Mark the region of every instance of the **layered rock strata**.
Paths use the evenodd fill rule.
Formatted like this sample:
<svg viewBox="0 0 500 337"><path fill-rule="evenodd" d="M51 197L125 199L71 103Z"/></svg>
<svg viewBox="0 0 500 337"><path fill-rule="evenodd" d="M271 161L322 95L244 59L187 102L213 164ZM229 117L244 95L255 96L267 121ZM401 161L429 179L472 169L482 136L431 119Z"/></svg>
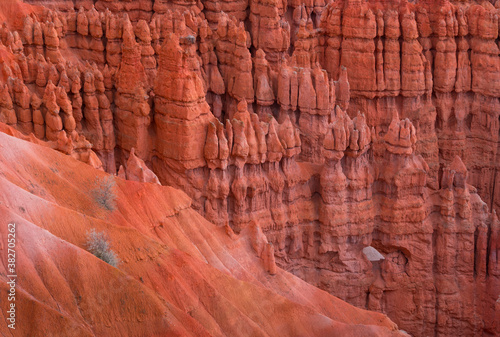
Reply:
<svg viewBox="0 0 500 337"><path fill-rule="evenodd" d="M500 203L497 156L500 102L499 2L406 2L338 0L327 3L320 1L248 1L119 2L105 1L72 3L54 0L52 10L45 9L22 18L22 30L6 24L0 28L0 121L28 134L57 143L60 151L90 160L88 153L97 154L104 169L114 174L122 164L121 175L135 180L156 182L151 169L162 184L179 187L193 198L193 207L212 222L238 232L247 230L266 235L256 251L272 273L275 264L358 306L387 313L400 327L413 335L499 334L497 297L500 286L498 271L498 212ZM380 255L366 257L365 249L376 249Z"/></svg>

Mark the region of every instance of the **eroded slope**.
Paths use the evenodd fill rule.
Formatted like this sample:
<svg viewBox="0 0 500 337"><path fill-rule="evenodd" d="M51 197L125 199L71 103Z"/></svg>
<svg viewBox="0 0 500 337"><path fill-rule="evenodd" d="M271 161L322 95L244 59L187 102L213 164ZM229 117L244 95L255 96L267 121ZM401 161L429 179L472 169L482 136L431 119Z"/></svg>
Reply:
<svg viewBox="0 0 500 337"><path fill-rule="evenodd" d="M7 329L4 319L0 328L5 335L22 336L102 336L229 335L303 336L312 335L397 335L394 324L383 315L355 308L279 269L276 275L269 275L252 249L247 236L230 236L221 228L209 223L190 207L191 201L183 192L168 187L132 182L116 178L116 210L106 210L95 199L91 191L96 188L95 178L104 179L104 173L51 149L0 133L0 217L3 221L16 223L18 284L17 289L18 321L16 331ZM122 261L117 270L84 250L85 234L92 228L109 233L113 247ZM6 272L3 264L0 274L2 288L6 288ZM6 225L1 225L2 235L6 238Z"/></svg>

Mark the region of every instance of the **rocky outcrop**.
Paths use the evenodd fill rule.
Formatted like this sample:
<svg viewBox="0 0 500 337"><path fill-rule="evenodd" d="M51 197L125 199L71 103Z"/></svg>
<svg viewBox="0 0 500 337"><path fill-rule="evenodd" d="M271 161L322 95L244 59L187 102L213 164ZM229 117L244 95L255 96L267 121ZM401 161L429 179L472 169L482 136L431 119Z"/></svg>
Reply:
<svg viewBox="0 0 500 337"><path fill-rule="evenodd" d="M499 282L497 257L499 194L497 174L499 90L498 9L488 1L432 1L406 2L342 0L330 1L162 1L116 2L102 0L95 3L81 1L75 6L65 1L52 2L54 10L33 11L19 19L19 28L6 24L0 28L0 120L27 134L49 141L60 151L87 161L93 152L105 170L131 180L156 182L181 188L193 199L192 207L232 236L248 232L254 240L254 249L267 273L279 275L279 267L360 307L387 313L401 328L416 336L468 334L499 335L496 319Z"/></svg>
<svg viewBox="0 0 500 337"><path fill-rule="evenodd" d="M249 19L251 26L250 32L252 37L252 44L257 49L262 49L267 55L269 61L276 62L280 59L282 54L288 50L290 43L290 28L288 22L283 19L286 9L286 1L278 0L264 1L258 0L250 1L250 10Z"/></svg>
<svg viewBox="0 0 500 337"><path fill-rule="evenodd" d="M205 85L198 74L200 65L194 54L189 53L190 49L184 50L179 46L179 38L176 33L171 33L166 39L160 52L158 73L154 87L155 97L155 119L157 139L155 148L159 157L164 161L175 161L175 165L180 165L185 169L190 169L201 166L204 162L203 153L203 147L208 122L214 118L205 99Z"/></svg>
<svg viewBox="0 0 500 337"><path fill-rule="evenodd" d="M144 66L141 62L142 56L140 45L136 42L136 38L130 21L127 16L123 21L123 39L121 63L116 75L116 93L114 97L114 101L116 109L117 144L122 151L129 152L134 147L138 156L144 159L148 158L153 144L149 138L149 127L151 123L150 109L148 91L150 87Z"/></svg>
<svg viewBox="0 0 500 337"><path fill-rule="evenodd" d="M23 276L16 280L16 319L31 320L36 326L16 325L16 333L22 335L37 333L89 336L96 335L116 336L129 335L180 335L184 336L249 334L275 336L298 334L302 336L332 335L403 336L394 323L382 314L356 308L272 265L272 246L254 239L266 239L250 234L229 236L224 229L208 222L190 207L191 200L181 191L169 187L114 178L46 147L29 143L3 133L4 124L0 122L0 168L5 175L0 175L0 217L16 224L16 250L21 256L16 265ZM85 238L91 229L106 234L110 247L121 260L116 269L88 252ZM116 199L116 209L111 211L102 208L92 192L96 187L92 181L110 181L114 185L112 192ZM1 265L2 292L8 292L7 270ZM261 247L264 259L259 259L252 247ZM0 329L8 332L7 321L1 321ZM7 227L1 226L0 235L7 236ZM43 312L43 319L32 313Z"/></svg>
<svg viewBox="0 0 500 337"><path fill-rule="evenodd" d="M135 155L135 150L133 147L128 158L125 169L122 165L118 171L118 176L124 179L141 182L153 183L161 185L157 177L146 165L140 158Z"/></svg>
<svg viewBox="0 0 500 337"><path fill-rule="evenodd" d="M253 83L252 66L252 61L250 52L248 49L251 44L250 35L245 29L243 24L237 22L234 18L230 18L226 15L222 15L219 20L215 37L215 53L219 63L219 67L224 83L227 98L223 109L227 118L231 119L236 110L237 103L241 100L245 100L249 103L253 103L255 94Z"/></svg>

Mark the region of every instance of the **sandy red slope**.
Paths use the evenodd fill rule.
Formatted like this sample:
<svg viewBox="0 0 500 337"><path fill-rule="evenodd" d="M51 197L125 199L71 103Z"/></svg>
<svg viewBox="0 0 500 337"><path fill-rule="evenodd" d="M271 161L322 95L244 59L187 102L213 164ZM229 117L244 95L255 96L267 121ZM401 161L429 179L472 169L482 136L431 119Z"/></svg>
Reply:
<svg viewBox="0 0 500 337"><path fill-rule="evenodd" d="M4 318L0 319L0 334L7 336L209 336L382 336L399 334L396 327L386 316L356 308L279 269L274 277L264 271L261 260L255 257L247 237L230 238L224 231L208 222L190 207L191 200L183 192L169 187L131 182L115 178L116 210L109 211L100 206L91 192L96 187L95 178L104 179L106 174L49 148L22 140L0 132L0 226L2 257L6 250L7 222L16 222L18 280L16 297L17 305L16 330L8 329ZM92 228L108 232L114 249L122 261L117 269L85 251L85 234ZM0 267L0 285L3 295L7 288L4 258ZM6 302L2 297L1 306L4 314Z"/></svg>
<svg viewBox="0 0 500 337"><path fill-rule="evenodd" d="M24 3L18 0L2 0L0 3L0 22L4 22L10 27L17 30L21 30L23 25L23 21L26 15L33 13L36 15L40 15L43 11L43 7L36 5L32 5Z"/></svg>

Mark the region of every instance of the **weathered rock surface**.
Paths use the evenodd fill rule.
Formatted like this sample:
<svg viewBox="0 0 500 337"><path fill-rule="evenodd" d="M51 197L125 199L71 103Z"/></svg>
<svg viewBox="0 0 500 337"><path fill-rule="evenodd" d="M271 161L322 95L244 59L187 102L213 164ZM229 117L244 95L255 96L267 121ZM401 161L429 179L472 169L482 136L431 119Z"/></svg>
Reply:
<svg viewBox="0 0 500 337"><path fill-rule="evenodd" d="M252 247L254 237L250 235L229 236L224 229L211 224L190 207L191 199L183 192L170 187L135 182L114 178L47 147L39 140L32 144L8 135L2 131L13 130L0 122L0 182L0 217L16 225L17 280L16 291L16 330L9 329L4 318L0 324L0 332L14 336L58 335L71 336L189 336L288 335L312 336L327 335L404 336L385 315L356 308L269 263L273 259L272 246L264 245L263 261L257 257ZM86 251L85 237L91 228L108 234L113 249L121 261L118 270ZM97 180L112 179L116 208L112 211L102 208L93 195ZM2 292L8 292L7 271L2 264L0 274ZM7 226L1 226L0 234L7 238ZM3 313L7 310L5 301L0 305Z"/></svg>
<svg viewBox="0 0 500 337"><path fill-rule="evenodd" d="M136 181L155 182L180 188L192 198L192 208L229 233L247 233L267 272L275 274L277 266L357 306L386 313L400 328L416 336L499 335L498 213L500 209L499 146L500 82L499 1L399 1L319 0L267 1L263 0L213 1L76 1L53 0L45 2L46 8L15 2L0 5L0 17L7 21L0 29L0 121L32 138L50 141L51 147L114 174ZM364 255L366 249L379 254Z"/></svg>

